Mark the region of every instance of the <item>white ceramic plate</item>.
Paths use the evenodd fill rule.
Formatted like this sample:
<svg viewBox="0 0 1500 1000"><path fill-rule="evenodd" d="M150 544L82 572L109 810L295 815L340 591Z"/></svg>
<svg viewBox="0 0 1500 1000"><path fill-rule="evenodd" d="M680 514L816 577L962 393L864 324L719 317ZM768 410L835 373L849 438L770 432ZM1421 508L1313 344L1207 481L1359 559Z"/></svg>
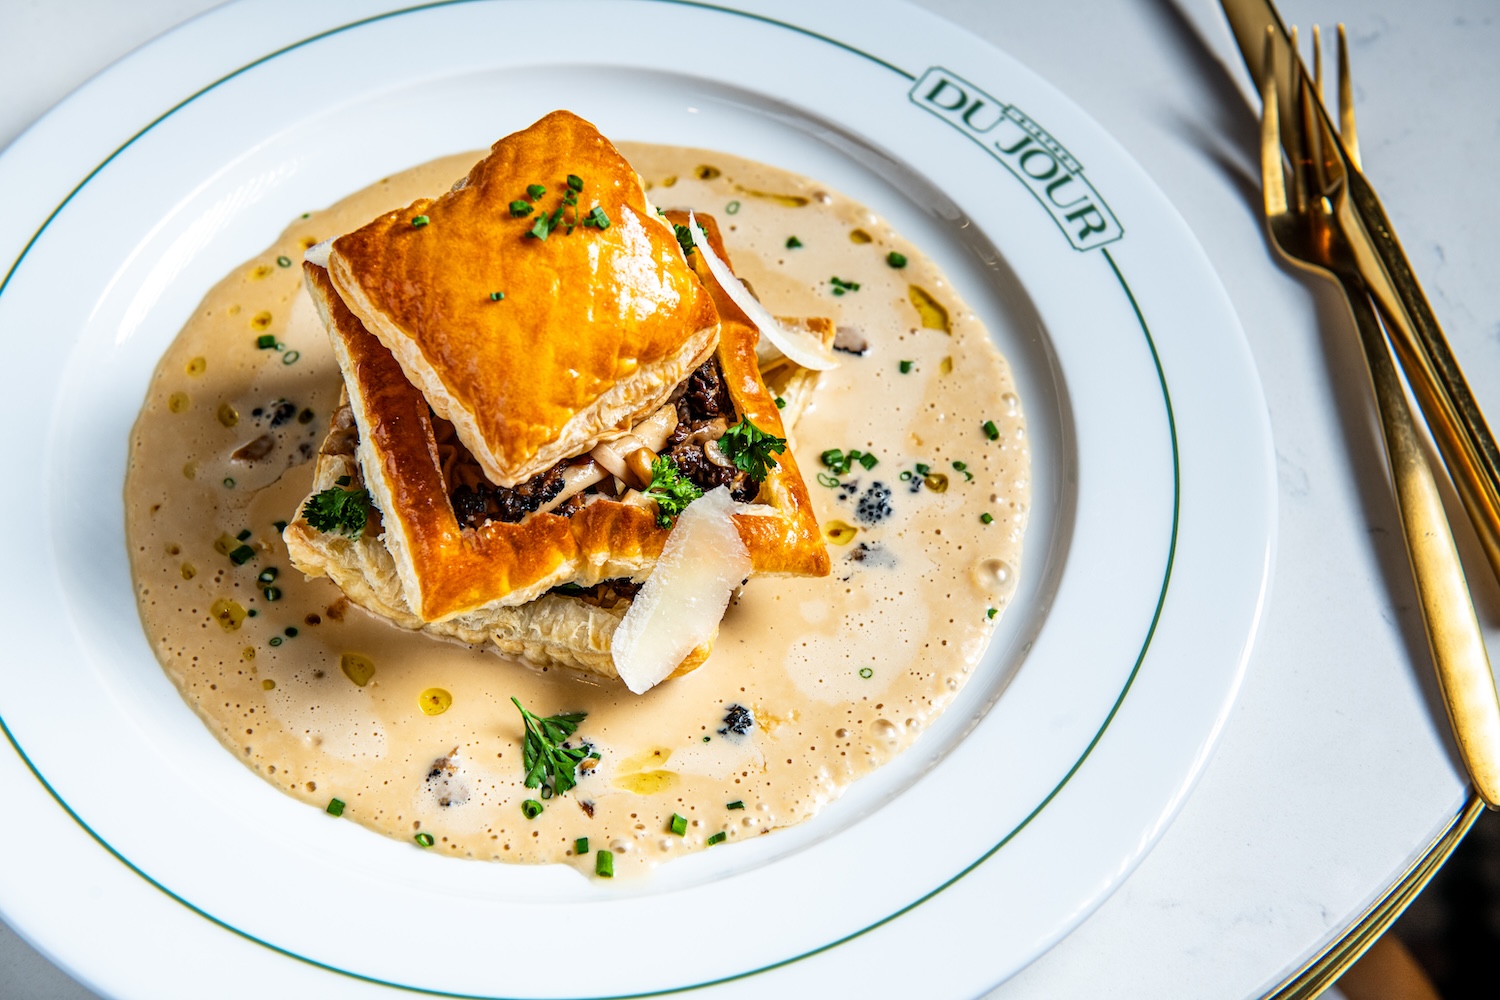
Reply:
<svg viewBox="0 0 1500 1000"><path fill-rule="evenodd" d="M896 3L749 2L742 10L671 0L596 3L456 2L384 12L378 0L246 3L215 11L144 48L71 97L0 157L0 317L11 373L4 402L8 571L0 584L9 651L0 667L0 789L9 821L0 862L0 910L33 942L91 986L116 996L360 996L390 987L445 996L621 997L701 990L722 994L972 996L1023 966L1095 908L1154 843L1200 772L1236 692L1265 593L1275 517L1270 438L1256 375L1228 301L1188 230L1138 167L1071 103L1009 58L946 23ZM122 539L121 490L128 430L156 359L213 281L269 243L289 218L432 156L483 146L558 106L580 110L611 136L723 149L816 177L871 206L935 257L1013 362L1033 433L1034 503L1021 589L980 672L917 746L802 827L675 861L642 886L586 882L567 869L491 865L436 857L325 817L256 779L207 734L157 667L138 626Z"/></svg>

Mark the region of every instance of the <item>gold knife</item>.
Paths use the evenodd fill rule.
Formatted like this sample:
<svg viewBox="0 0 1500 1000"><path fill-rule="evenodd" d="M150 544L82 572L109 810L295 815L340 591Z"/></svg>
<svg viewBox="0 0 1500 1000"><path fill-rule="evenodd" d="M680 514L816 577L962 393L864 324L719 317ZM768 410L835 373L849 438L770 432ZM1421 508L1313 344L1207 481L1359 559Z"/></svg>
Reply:
<svg viewBox="0 0 1500 1000"><path fill-rule="evenodd" d="M1500 452L1375 193L1361 172L1358 161L1339 142L1331 153L1343 161L1350 202L1358 221L1347 232L1360 271L1384 317L1402 367L1496 577L1500 579ZM1257 77L1269 36L1276 53L1278 102L1291 107L1293 54L1287 29L1270 0L1220 0L1252 79ZM1326 110L1317 101L1315 112L1331 127ZM1283 145L1287 145L1288 120L1282 120Z"/></svg>

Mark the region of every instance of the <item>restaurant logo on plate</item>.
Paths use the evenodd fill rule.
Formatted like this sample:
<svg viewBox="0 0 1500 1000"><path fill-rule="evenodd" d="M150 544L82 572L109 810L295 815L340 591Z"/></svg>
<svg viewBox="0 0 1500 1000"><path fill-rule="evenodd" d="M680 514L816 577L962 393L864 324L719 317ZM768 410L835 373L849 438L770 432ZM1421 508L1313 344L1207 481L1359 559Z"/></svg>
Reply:
<svg viewBox="0 0 1500 1000"><path fill-rule="evenodd" d="M930 67L908 92L912 102L940 117L975 141L1019 179L1052 216L1076 250L1089 250L1121 239L1124 231L1105 202L1083 174L1083 166L1048 132L1013 105L1004 104L946 69Z"/></svg>

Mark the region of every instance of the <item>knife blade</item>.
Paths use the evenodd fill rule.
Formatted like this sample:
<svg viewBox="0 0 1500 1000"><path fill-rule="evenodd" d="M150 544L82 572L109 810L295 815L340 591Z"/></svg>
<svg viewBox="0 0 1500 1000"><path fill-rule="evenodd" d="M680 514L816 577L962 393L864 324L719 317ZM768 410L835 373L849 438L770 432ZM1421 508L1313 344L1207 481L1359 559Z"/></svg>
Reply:
<svg viewBox="0 0 1500 1000"><path fill-rule="evenodd" d="M1371 185L1340 142L1330 152L1342 162L1356 224L1347 227L1359 269L1386 323L1392 344L1493 572L1500 580L1500 452L1382 206ZM1277 99L1285 108L1293 105L1293 59L1300 58L1291 48L1289 32L1271 0L1220 0L1237 45L1253 81L1258 81L1268 37L1275 51ZM1294 126L1290 115L1281 120L1283 145L1295 149L1287 131ZM1313 109L1336 134L1320 94Z"/></svg>

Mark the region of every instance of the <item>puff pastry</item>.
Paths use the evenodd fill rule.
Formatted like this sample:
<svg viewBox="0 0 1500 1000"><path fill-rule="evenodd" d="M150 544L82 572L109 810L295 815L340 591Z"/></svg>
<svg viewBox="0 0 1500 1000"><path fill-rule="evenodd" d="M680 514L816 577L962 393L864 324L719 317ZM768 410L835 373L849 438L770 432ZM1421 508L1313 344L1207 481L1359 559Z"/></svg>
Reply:
<svg viewBox="0 0 1500 1000"><path fill-rule="evenodd" d="M639 177L610 142L582 117L558 110L526 129L501 139L452 191L383 216L332 242L327 265L334 286L355 317L393 354L407 378L456 432L493 483L512 488L565 458L622 435L658 407L714 350L719 328L711 297L693 276L671 229L650 209ZM557 221L553 228L534 236L538 218ZM569 207L570 176L582 183ZM597 207L608 227L587 223Z"/></svg>
<svg viewBox="0 0 1500 1000"><path fill-rule="evenodd" d="M555 592L522 605L491 608L428 623L411 611L392 555L383 540L380 513L373 512L364 532L355 537L316 531L299 518L284 533L294 565L309 576L326 576L356 605L399 626L468 645L493 648L499 654L541 667L562 666L612 679L617 677L610 640L629 606L629 599L597 601ZM346 394L337 410L314 466L313 494L343 483L357 489L365 484L356 454L358 429ZM713 646L711 638L682 660L673 677L694 669L706 660Z"/></svg>
<svg viewBox="0 0 1500 1000"><path fill-rule="evenodd" d="M761 482L751 481L716 449L719 435L741 418L780 438L805 405L818 375L785 362L771 374L786 409L778 409L756 363L757 330L715 281L699 254L684 255L670 223L686 221L685 213L639 215L645 204L633 172L620 203L641 224L622 252L650 262L657 292L670 283L671 293L647 303L637 287L590 294L589 303L614 302L614 326L582 328L565 307L549 319L527 309L496 327L493 309L529 295L529 284L502 300L473 294L475 277L442 276L439 256L401 229L453 228L463 239L483 240L489 229L458 196L486 186L526 157L536 134L588 135L593 127L562 111L503 141L447 196L380 219L333 244L328 268L304 263L305 284L329 334L344 380L344 399L318 457L313 494L332 488L368 488L375 509L362 535L351 538L314 529L300 510L284 532L294 566L332 579L354 603L401 626L471 644L487 644L508 656L616 677L610 641L639 583L650 575L670 530L659 525L657 503L634 489L651 478L622 464L666 455L703 489L722 484L753 507L733 521L757 573L825 576L830 561L793 453L782 451ZM508 431L549 426L554 436L534 448ZM613 149L598 136L589 176L602 176ZM592 387L609 386L581 405L577 363L589 369ZM681 663L679 674L703 662L713 645L711 636ZM729 261L713 219L699 219L719 258ZM505 477L495 475L495 458L528 457ZM831 321L793 321L832 341ZM410 336L392 319L415 315L420 336ZM619 276L575 273L572 281L606 284ZM476 345L467 367L459 362L465 338ZM426 225L411 227L408 213L426 215ZM434 240L447 255L464 252Z"/></svg>

